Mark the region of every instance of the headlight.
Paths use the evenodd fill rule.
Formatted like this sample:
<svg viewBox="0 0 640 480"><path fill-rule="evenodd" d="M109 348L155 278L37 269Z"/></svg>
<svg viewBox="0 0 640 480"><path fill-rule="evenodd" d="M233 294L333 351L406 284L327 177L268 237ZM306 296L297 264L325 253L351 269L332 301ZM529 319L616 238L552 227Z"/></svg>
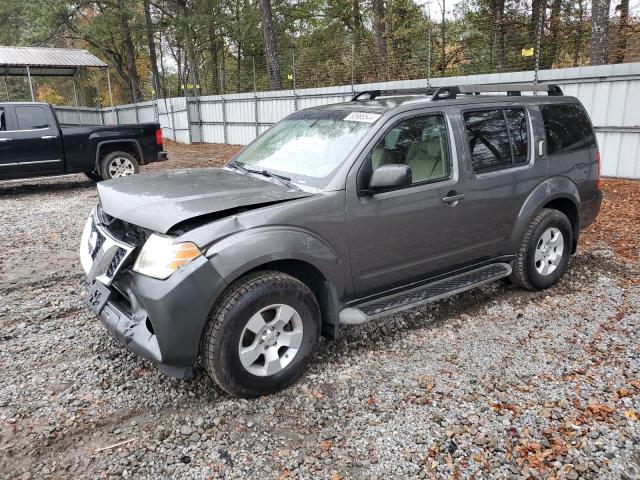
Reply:
<svg viewBox="0 0 640 480"><path fill-rule="evenodd" d="M179 268L202 254L198 247L191 242L175 243L172 237L156 234L152 234L146 241L135 262L133 267L133 271L158 279L166 279Z"/></svg>

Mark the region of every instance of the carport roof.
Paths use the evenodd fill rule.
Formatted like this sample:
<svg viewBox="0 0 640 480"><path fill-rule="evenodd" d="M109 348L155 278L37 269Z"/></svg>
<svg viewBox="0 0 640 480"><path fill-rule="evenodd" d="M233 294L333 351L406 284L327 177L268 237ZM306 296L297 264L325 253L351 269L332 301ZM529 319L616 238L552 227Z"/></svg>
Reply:
<svg viewBox="0 0 640 480"><path fill-rule="evenodd" d="M22 47L0 46L0 75L14 76L19 75L25 75L27 65L32 76L73 76L78 68L88 67L101 68L107 68L106 64L96 57L85 50L77 49L54 48Z"/></svg>

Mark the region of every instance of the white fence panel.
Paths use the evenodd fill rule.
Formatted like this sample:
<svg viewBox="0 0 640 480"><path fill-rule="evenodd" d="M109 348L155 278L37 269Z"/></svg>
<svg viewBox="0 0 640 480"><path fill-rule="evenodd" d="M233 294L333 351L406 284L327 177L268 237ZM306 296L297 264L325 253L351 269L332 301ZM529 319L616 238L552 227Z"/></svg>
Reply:
<svg viewBox="0 0 640 480"><path fill-rule="evenodd" d="M194 142L247 144L277 121L298 110L328 104L348 101L355 91L378 89L422 88L427 87L427 79L411 80L297 90L280 91L195 97L186 98L161 99L155 102L119 106L115 109L80 109L80 115L73 107L56 107L61 123L71 125L82 124L117 124L159 121L166 137L182 143ZM602 157L602 174L608 176L640 178L640 103L640 63L623 64L548 70L539 72L539 81L559 84L565 93L579 98L589 113L597 133ZM431 79L430 85L434 86L472 84L533 82L534 71L504 73Z"/></svg>

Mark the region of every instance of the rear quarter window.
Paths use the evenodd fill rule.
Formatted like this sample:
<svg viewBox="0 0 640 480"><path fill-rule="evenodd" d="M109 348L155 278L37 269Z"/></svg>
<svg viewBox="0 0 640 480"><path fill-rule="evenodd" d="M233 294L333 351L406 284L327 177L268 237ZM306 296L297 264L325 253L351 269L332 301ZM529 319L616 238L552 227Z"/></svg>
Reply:
<svg viewBox="0 0 640 480"><path fill-rule="evenodd" d="M587 115L582 106L578 104L556 104L541 106L541 110L545 127L547 146L547 153L550 155L567 153L581 149L595 147L596 142L594 133Z"/></svg>

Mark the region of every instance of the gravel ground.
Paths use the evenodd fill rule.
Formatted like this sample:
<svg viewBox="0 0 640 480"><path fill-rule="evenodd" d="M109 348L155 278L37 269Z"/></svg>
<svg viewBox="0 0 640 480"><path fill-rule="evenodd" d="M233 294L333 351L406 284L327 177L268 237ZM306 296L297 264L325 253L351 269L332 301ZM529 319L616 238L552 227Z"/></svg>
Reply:
<svg viewBox="0 0 640 480"><path fill-rule="evenodd" d="M100 478L112 476L143 478L332 478L640 478L640 264L623 259L595 226L585 237L590 249L573 257L569 271L558 285L543 293L524 292L504 283L495 284L364 326L347 329L340 341L321 343L316 360L299 383L279 394L251 401L232 398L215 387L201 371L190 382L164 378L152 364L126 352L80 304L81 276L76 250L81 227L97 196L93 185L78 176L0 184L0 389L0 478ZM214 146L183 148L170 145L172 161L153 168L169 168L200 163L204 154L218 163L236 150ZM640 184L627 182L636 192Z"/></svg>

